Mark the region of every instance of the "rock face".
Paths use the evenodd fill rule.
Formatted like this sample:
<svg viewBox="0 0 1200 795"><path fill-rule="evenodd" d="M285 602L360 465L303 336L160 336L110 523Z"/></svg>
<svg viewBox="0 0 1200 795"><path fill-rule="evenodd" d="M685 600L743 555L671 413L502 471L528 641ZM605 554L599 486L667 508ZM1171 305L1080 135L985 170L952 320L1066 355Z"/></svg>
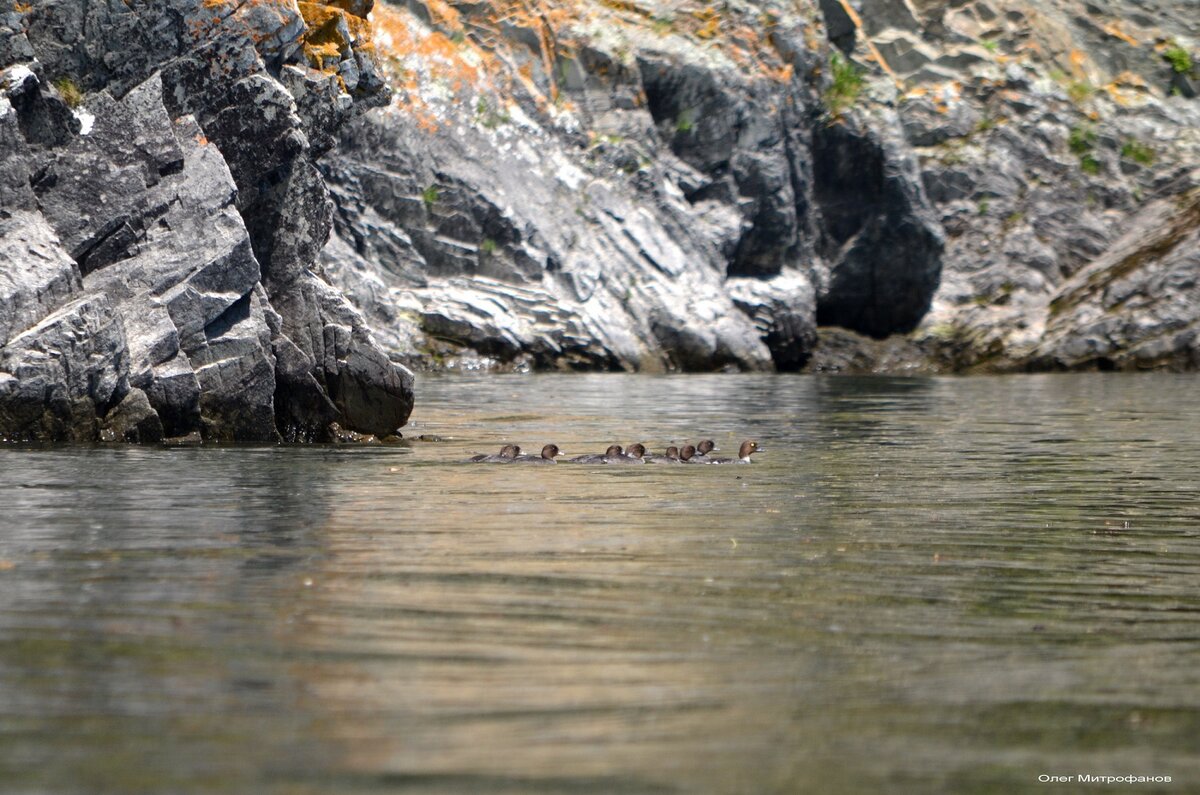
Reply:
<svg viewBox="0 0 1200 795"><path fill-rule="evenodd" d="M1171 353L1135 356L1143 342L1117 334L1114 353L1079 356L1057 348L1093 321L1061 307L1078 274L1105 268L1120 238L1146 229L1153 201L1173 202L1197 184L1190 170L1200 159L1200 111L1190 94L1198 51L1198 24L1187 2L1167 0L1150 17L1138 3L1078 4L1074 0L854 1L851 16L841 2L617 3L451 3L411 0L375 6L379 52L396 88L393 105L346 125L337 152L321 162L335 202L333 239L322 255L326 276L354 302L388 353L416 367L527 367L712 370L719 369L1007 370L1097 366L1191 367L1197 347L1185 333L1170 336ZM1188 328L1196 321L1194 301L1155 295L1121 307L1158 317L1163 328ZM1186 271L1186 263L1161 263L1171 273Z"/></svg>
<svg viewBox="0 0 1200 795"><path fill-rule="evenodd" d="M1170 200L1158 200L1148 205L1131 220L1130 230L1102 255L1063 284L1052 299L1045 335L1034 354L1040 366L1052 368L1143 369L1158 367L1195 370L1200 366L1200 188Z"/></svg>
<svg viewBox="0 0 1200 795"><path fill-rule="evenodd" d="M412 406L412 376L376 346L362 316L320 276L316 261L331 229L331 204L314 159L332 144L332 131L362 107L384 102L387 89L364 54L365 20L334 7L314 3L159 0L137 5L36 1L0 16L0 151L0 258L0 437L21 440L93 440L152 441L199 432L205 439L253 441L325 439L333 423L364 433L387 434L405 423Z"/></svg>
<svg viewBox="0 0 1200 795"><path fill-rule="evenodd" d="M677 31L598 3L576 16L566 9L512 14L489 3L445 5L413 1L405 7L376 6L380 50L397 81L396 102L345 127L339 149L322 164L336 204L333 241L322 256L327 275L358 306L388 351L419 367L492 365L643 370L800 369L812 353L818 317L879 336L912 329L927 309L938 284L942 235L897 117L830 119L820 99L824 55L810 25L782 7L731 4L727 24L745 36L700 47L711 21L680 13Z"/></svg>
<svg viewBox="0 0 1200 795"><path fill-rule="evenodd" d="M411 366L661 370L977 371L1196 368L1200 359L1196 192L1200 187L1200 23L1187 0L1079 3L1074 0L819 0L706 3L657 0L308 2L293 0L33 0L0 13L0 438L151 441L198 434L212 440L317 440L387 435L405 423L412 406Z"/></svg>
<svg viewBox="0 0 1200 795"><path fill-rule="evenodd" d="M839 43L857 59L876 47L902 82L901 88L871 82L870 100L895 107L946 239L940 283L929 310L901 348L915 354L903 367L938 370L997 371L1056 369L1195 369L1200 353L1193 330L1200 317L1191 276L1196 268L1194 237L1200 221L1190 209L1200 174L1200 106L1180 85L1191 81L1200 52L1200 22L1191 3L1133 2L1092 3L979 0L964 3L915 0L909 21L884 15L882 0L864 0L859 11L865 27Z"/></svg>

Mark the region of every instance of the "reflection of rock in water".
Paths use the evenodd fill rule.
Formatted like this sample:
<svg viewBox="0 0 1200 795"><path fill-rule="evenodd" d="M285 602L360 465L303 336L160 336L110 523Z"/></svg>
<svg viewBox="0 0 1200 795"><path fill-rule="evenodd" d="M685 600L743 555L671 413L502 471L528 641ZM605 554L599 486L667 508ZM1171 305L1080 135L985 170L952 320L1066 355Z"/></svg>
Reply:
<svg viewBox="0 0 1200 795"><path fill-rule="evenodd" d="M7 694L4 712L26 730L0 750L0 767L7 782L61 792L82 782L101 791L183 789L205 780L224 791L250 791L266 771L283 770L299 775L325 765L320 748L303 746L303 737L275 719L304 709L275 632L295 603L289 592L303 589L301 564L322 554L321 524L327 513L327 487L310 473L302 457L286 450L79 451L9 452L0 471L0 491L6 495L6 531L0 538L0 558L14 564L3 576L4 609L0 613L0 688Z"/></svg>

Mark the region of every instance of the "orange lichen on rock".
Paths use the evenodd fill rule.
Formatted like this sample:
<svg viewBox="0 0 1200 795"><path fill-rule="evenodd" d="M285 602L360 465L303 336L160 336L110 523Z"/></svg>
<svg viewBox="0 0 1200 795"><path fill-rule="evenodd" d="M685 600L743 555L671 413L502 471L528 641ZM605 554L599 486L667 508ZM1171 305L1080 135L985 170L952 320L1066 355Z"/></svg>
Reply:
<svg viewBox="0 0 1200 795"><path fill-rule="evenodd" d="M303 48L306 59L315 68L325 71L335 71L337 62L349 56L351 48L366 52L373 50L370 22L347 11L339 5L311 2L297 3L306 25Z"/></svg>
<svg viewBox="0 0 1200 795"><path fill-rule="evenodd" d="M723 54L751 79L783 83L794 80L794 68L771 32L779 20L768 13L746 14L711 0L691 1L674 7L669 17L656 15L659 6L636 0L481 0L470 5L446 0L420 0L423 13L392 3L377 3L371 16L377 57L390 76L394 106L420 118L419 129L433 128L427 116L446 115L438 110L453 102L489 108L478 115L491 127L515 95L526 95L540 112L569 113L574 106L560 88L568 73L562 65L577 61L599 25L619 36L627 30L631 36L674 36ZM310 57L318 61L330 57L324 50L313 50ZM603 78L607 66L594 66ZM613 52L620 53L624 46L618 44Z"/></svg>
<svg viewBox="0 0 1200 795"><path fill-rule="evenodd" d="M422 91L424 87L435 83L454 96L476 90L482 81L484 60L479 57L468 57L471 46L466 40L456 41L439 30L425 30L413 25L410 13L382 3L372 14L373 38L376 44L376 53L391 78L394 106L413 117L418 129L431 134L439 129L437 117ZM456 11L447 6L435 12L450 26L461 24Z"/></svg>
<svg viewBox="0 0 1200 795"><path fill-rule="evenodd" d="M1141 43L1131 35L1122 29L1120 20L1116 20L1102 26L1102 30L1108 35L1123 41L1135 47L1141 46Z"/></svg>

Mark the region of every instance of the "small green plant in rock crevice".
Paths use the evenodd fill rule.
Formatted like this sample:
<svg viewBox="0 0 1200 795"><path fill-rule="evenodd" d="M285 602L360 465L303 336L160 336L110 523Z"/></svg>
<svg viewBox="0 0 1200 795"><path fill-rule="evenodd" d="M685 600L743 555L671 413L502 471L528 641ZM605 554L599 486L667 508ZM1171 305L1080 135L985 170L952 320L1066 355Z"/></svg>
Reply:
<svg viewBox="0 0 1200 795"><path fill-rule="evenodd" d="M1069 98L1074 104L1078 105L1082 104L1092 97L1096 92L1095 88L1091 83L1084 80L1070 82L1065 89Z"/></svg>
<svg viewBox="0 0 1200 795"><path fill-rule="evenodd" d="M422 190L422 200L427 210L432 210L439 198L439 192L436 185L431 185Z"/></svg>
<svg viewBox="0 0 1200 795"><path fill-rule="evenodd" d="M824 103L832 115L839 116L855 103L861 93L864 83L863 71L855 64L835 51L831 56L830 63L832 82L823 95Z"/></svg>
<svg viewBox="0 0 1200 795"><path fill-rule="evenodd" d="M83 93L77 83L71 78L67 76L63 76L54 81L54 85L64 102L72 109L79 107L83 100Z"/></svg>
<svg viewBox="0 0 1200 795"><path fill-rule="evenodd" d="M1194 63L1190 53L1173 40L1166 50L1163 51L1162 56L1171 66L1173 71L1179 74L1186 74L1192 70Z"/></svg>
<svg viewBox="0 0 1200 795"><path fill-rule="evenodd" d="M1089 125L1083 125L1072 128L1068 137L1068 145L1071 151L1079 157L1081 170L1086 174L1095 176L1100 170L1100 164L1093 153L1097 137L1095 129Z"/></svg>
<svg viewBox="0 0 1200 795"><path fill-rule="evenodd" d="M475 110L476 114L475 118L478 123L490 130L496 129L502 125L510 123L512 120L508 113L502 108L498 109L493 108L490 102L485 97L479 97L477 101Z"/></svg>
<svg viewBox="0 0 1200 795"><path fill-rule="evenodd" d="M1071 128L1068 138L1068 145L1071 151L1077 155L1082 155L1091 151L1094 147L1097 137L1094 127L1083 125Z"/></svg>
<svg viewBox="0 0 1200 795"><path fill-rule="evenodd" d="M1149 165L1153 163L1155 159L1155 152L1153 148L1134 139L1127 139L1121 149L1121 156L1126 159L1142 165Z"/></svg>
<svg viewBox="0 0 1200 795"><path fill-rule="evenodd" d="M676 118L675 131L682 134L689 133L693 131L695 127L693 110L689 109L683 109Z"/></svg>
<svg viewBox="0 0 1200 795"><path fill-rule="evenodd" d="M480 253L489 256L495 254L498 248L496 241L490 238L484 238L479 246Z"/></svg>

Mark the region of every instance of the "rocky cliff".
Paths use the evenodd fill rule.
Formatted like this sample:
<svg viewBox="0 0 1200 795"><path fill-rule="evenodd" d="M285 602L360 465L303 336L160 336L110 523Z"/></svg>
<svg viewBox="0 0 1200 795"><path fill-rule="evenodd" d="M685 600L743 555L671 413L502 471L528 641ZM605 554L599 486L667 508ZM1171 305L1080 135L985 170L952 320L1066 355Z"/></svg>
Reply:
<svg viewBox="0 0 1200 795"><path fill-rule="evenodd" d="M376 6L377 49L396 93L392 104L344 127L337 152L322 163L336 205L333 238L322 255L326 275L350 298L392 355L416 367L618 368L643 370L780 369L923 371L1198 366L1195 207L1200 118L1195 98L1197 21L1184 1L1097 4L1060 0L742 2L592 0L451 2L412 0Z"/></svg>
<svg viewBox="0 0 1200 795"><path fill-rule="evenodd" d="M1120 0L1102 5L1072 0L762 0L474 0L331 0L33 0L0 9L0 436L11 439L152 439L193 434L216 440L322 440L348 430L384 436L405 423L412 404L412 367L686 370L998 371L1033 369L1195 369L1200 363L1199 22L1186 0Z"/></svg>
<svg viewBox="0 0 1200 795"><path fill-rule="evenodd" d="M257 441L326 439L341 429L384 436L405 423L412 406L412 374L389 360L359 313L320 275L317 261L332 225L332 203L315 162L332 145L335 130L364 107L386 103L388 92L370 57L365 2L299 3L289 0L35 0L8 4L0 15L0 325L0 437L12 440L157 440L170 437Z"/></svg>

